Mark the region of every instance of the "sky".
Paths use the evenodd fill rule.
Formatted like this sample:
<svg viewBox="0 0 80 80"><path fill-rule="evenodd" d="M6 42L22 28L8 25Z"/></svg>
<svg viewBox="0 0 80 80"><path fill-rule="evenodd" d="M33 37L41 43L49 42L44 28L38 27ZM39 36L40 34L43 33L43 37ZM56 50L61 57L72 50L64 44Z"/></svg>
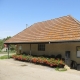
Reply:
<svg viewBox="0 0 80 80"><path fill-rule="evenodd" d="M74 17L75 18L80 21L80 0L0 0L0 39L5 38L8 36L13 36L20 32L31 25L35 23L47 20L53 19L64 16L70 15ZM27 23L27 27L26 25Z"/></svg>

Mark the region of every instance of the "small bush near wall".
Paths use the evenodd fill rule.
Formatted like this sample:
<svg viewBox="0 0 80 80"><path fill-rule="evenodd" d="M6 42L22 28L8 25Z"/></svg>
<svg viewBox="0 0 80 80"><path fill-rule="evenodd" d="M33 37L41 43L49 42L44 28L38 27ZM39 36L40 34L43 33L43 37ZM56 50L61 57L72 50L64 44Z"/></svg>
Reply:
<svg viewBox="0 0 80 80"><path fill-rule="evenodd" d="M32 62L32 63L44 65L52 67L56 67L63 68L65 65L64 61L59 59L51 58L41 57L37 57L28 55L24 56L26 55L13 55L12 58L14 58L16 60L24 61L28 62Z"/></svg>

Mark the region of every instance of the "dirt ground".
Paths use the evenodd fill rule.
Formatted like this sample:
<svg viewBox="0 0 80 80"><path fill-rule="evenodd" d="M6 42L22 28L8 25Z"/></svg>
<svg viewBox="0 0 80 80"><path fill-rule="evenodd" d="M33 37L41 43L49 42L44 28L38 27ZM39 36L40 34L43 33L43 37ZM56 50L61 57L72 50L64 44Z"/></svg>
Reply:
<svg viewBox="0 0 80 80"><path fill-rule="evenodd" d="M0 80L80 80L80 71L74 70L70 70L63 72L55 71L55 69L53 68L48 67L39 65L37 65L30 63L24 62L16 61L12 59L7 59L3 60L0 60Z"/></svg>

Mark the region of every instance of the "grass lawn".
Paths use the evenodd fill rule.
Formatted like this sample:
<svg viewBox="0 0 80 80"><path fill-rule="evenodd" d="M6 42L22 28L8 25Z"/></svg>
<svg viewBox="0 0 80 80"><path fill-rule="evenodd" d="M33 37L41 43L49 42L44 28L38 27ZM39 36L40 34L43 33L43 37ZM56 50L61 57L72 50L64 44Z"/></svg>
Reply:
<svg viewBox="0 0 80 80"><path fill-rule="evenodd" d="M9 55L3 55L5 56L1 56L0 59L8 59L8 56ZM9 57L10 58L11 58L11 54Z"/></svg>
<svg viewBox="0 0 80 80"><path fill-rule="evenodd" d="M0 59L8 59L8 53L6 52L0 52ZM10 51L9 56L10 59L12 55L17 54L15 53L11 53Z"/></svg>

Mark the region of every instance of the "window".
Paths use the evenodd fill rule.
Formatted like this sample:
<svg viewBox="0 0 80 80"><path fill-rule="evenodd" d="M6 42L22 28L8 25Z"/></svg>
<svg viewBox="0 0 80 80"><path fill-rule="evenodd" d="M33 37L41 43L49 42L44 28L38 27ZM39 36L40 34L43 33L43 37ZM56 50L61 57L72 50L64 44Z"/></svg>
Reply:
<svg viewBox="0 0 80 80"><path fill-rule="evenodd" d="M38 44L38 51L45 51L45 44Z"/></svg>
<svg viewBox="0 0 80 80"><path fill-rule="evenodd" d="M80 46L78 46L77 49L77 57L80 58Z"/></svg>

